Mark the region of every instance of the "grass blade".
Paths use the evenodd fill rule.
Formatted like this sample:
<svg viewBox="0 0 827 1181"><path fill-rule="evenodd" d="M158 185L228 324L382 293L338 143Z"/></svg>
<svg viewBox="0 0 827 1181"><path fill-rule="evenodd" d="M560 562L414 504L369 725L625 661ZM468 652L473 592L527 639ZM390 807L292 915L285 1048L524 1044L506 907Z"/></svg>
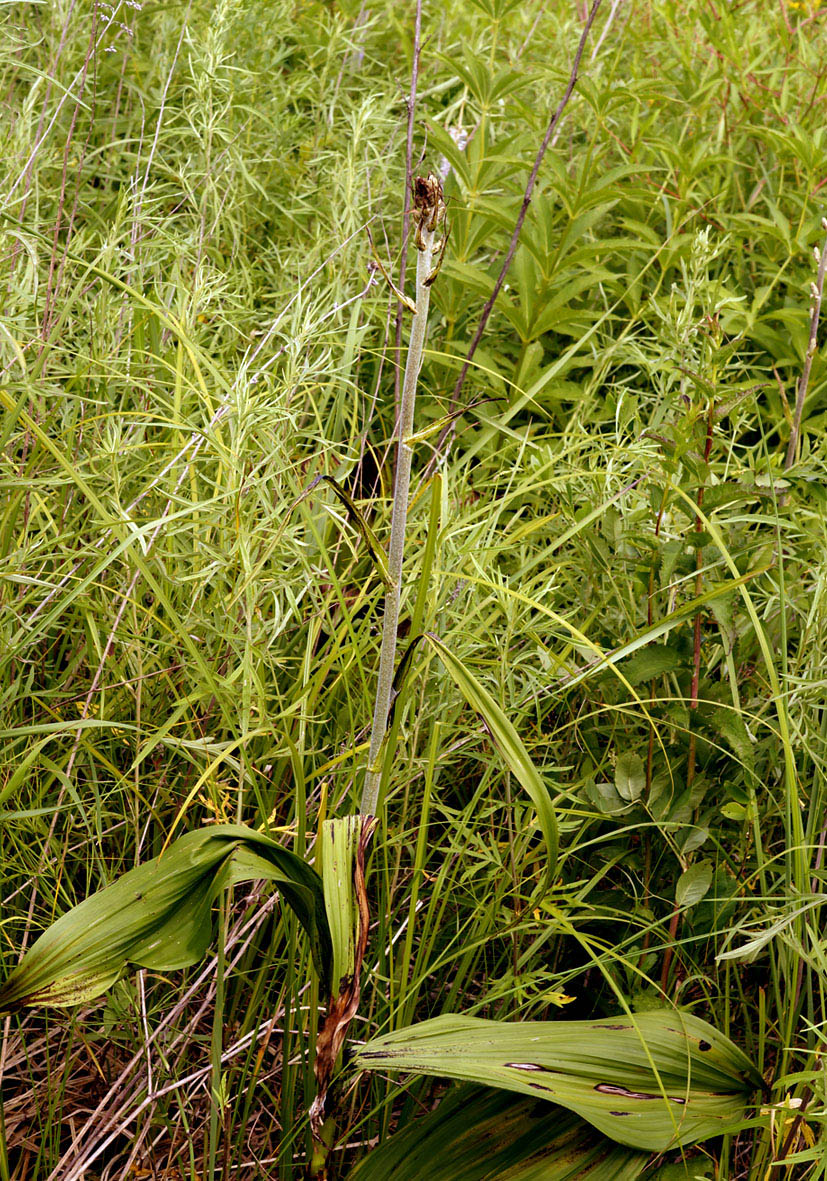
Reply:
<svg viewBox="0 0 827 1181"><path fill-rule="evenodd" d="M552 883L556 871L559 847L559 836L557 820L547 786L537 770L515 728L495 700L458 658L433 634L427 633L425 637L440 657L444 666L467 701L482 717L500 754L509 769L530 797L537 812L538 822L545 841L548 855L547 882Z"/></svg>

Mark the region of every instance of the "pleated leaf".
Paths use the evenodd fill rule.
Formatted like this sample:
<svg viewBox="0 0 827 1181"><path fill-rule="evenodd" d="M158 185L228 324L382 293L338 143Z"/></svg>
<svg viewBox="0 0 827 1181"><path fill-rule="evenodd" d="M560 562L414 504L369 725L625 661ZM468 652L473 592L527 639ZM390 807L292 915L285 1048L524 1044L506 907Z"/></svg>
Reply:
<svg viewBox="0 0 827 1181"><path fill-rule="evenodd" d="M433 633L426 633L425 637L438 654L444 666L469 704L480 714L488 729L494 743L508 768L529 796L536 810L538 822L547 848L547 879L550 884L556 871L559 846L558 823L548 788L537 770L516 730L499 705L456 656Z"/></svg>
<svg viewBox="0 0 827 1181"><path fill-rule="evenodd" d="M324 822L320 835L321 871L329 929L331 934L333 961L333 985L337 988L343 977L353 977L356 964L356 942L360 913L354 886L353 866L362 829L362 816L353 815Z"/></svg>
<svg viewBox="0 0 827 1181"><path fill-rule="evenodd" d="M642 1174L650 1155L611 1142L574 1114L558 1106L506 1092L462 1086L449 1093L432 1113L396 1131L349 1173L348 1181L457 1181L636 1181Z"/></svg>
<svg viewBox="0 0 827 1181"><path fill-rule="evenodd" d="M743 1119L751 1092L762 1086L761 1076L746 1056L730 1041L702 1019L670 1009L596 1021L514 1023L447 1015L373 1039L358 1049L353 1061L358 1068L387 1072L397 1070L471 1081L543 1099L570 1109L618 1143L656 1153L718 1135Z"/></svg>
<svg viewBox="0 0 827 1181"><path fill-rule="evenodd" d="M329 987L332 967L331 944L320 877L306 862L261 833L239 825L214 825L188 833L172 843L161 856L124 874L112 885L86 899L52 924L38 939L0 987L0 1014L35 1005L76 1005L102 995L131 965L162 971L187 967L201 960L212 938L212 905L219 892L231 884L257 879L275 882L284 901L292 908L308 937L314 964L324 985Z"/></svg>
<svg viewBox="0 0 827 1181"><path fill-rule="evenodd" d="M317 1092L309 1112L314 1137L320 1137L324 1123L327 1092L341 1050L359 1005L362 969L369 936L370 917L365 878L365 863L369 844L377 822L373 817L358 815L325 821L320 836L323 886L329 927L331 933L333 968L333 989L326 1018L318 1032L314 1068Z"/></svg>

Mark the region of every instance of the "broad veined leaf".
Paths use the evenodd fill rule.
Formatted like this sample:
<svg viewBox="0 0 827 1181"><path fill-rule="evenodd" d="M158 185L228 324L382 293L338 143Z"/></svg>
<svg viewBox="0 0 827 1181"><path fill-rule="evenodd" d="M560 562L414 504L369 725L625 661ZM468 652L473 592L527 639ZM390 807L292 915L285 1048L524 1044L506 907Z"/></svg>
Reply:
<svg viewBox="0 0 827 1181"><path fill-rule="evenodd" d="M403 1127L360 1162L349 1174L349 1181L458 1181L635 1181L642 1173L650 1156L608 1140L571 1112L543 1101L501 1091L471 1087L455 1087L430 1114Z"/></svg>
<svg viewBox="0 0 827 1181"><path fill-rule="evenodd" d="M695 905L703 899L707 893L711 884L713 875L713 868L711 862L704 860L694 864L685 871L678 880L676 887L676 906L683 908L688 908Z"/></svg>
<svg viewBox="0 0 827 1181"><path fill-rule="evenodd" d="M547 1100L573 1111L616 1142L654 1153L704 1140L741 1123L752 1091L763 1085L759 1072L735 1045L706 1022L682 1011L648 1011L604 1020L513 1023L447 1015L372 1039L354 1054L357 1068L385 1071L399 1070L471 1081Z"/></svg>
<svg viewBox="0 0 827 1181"><path fill-rule="evenodd" d="M537 813L538 822L546 844L548 855L547 881L552 882L556 870L559 846L558 825L548 788L537 770L516 730L503 711L488 692L442 642L439 638L427 632L425 637L439 655L444 666L469 704L479 713L486 725L497 748L509 769L530 797Z"/></svg>
<svg viewBox="0 0 827 1181"><path fill-rule="evenodd" d="M622 664L622 671L631 685L635 686L676 670L681 666L681 655L674 647L653 644L638 651Z"/></svg>
<svg viewBox="0 0 827 1181"><path fill-rule="evenodd" d="M0 987L0 1013L36 1005L73 1005L89 1001L106 991L132 965L164 972L189 966L203 958L212 936L212 902L225 887L242 881L267 880L274 882L307 934L314 963L324 985L330 986L332 961L330 936L320 876L303 860L268 837L241 825L215 825L193 831L174 841L161 856L124 874L118 881L79 904L53 923L37 940Z"/></svg>
<svg viewBox="0 0 827 1181"><path fill-rule="evenodd" d="M646 786L646 771L641 757L634 752L627 752L618 757L615 770L615 787L620 797L627 802L633 802L640 798Z"/></svg>

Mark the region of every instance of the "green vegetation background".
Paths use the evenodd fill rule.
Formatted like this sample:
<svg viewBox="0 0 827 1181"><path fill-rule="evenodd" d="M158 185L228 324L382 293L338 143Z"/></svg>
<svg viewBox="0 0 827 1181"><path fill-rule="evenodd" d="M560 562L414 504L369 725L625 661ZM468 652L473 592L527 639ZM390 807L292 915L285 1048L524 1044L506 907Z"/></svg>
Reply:
<svg viewBox="0 0 827 1181"><path fill-rule="evenodd" d="M807 1105L795 1126L776 1113L692 1160L696 1176L763 1178L774 1155L798 1153L798 1176L823 1177L824 1074L825 610L826 358L815 351L795 462L785 467L797 383L805 363L827 180L827 15L807 3L629 0L600 10L574 97L543 165L514 264L466 383L453 444L437 466L442 481L416 481L432 457L459 367L507 245L535 151L566 82L584 14L575 4L426 2L413 162L446 173L451 242L437 283L420 394L406 602L483 681L508 714L555 793L563 838L559 881L543 896L543 848L532 813L442 667L422 650L407 679L386 807L371 857L373 928L356 1040L444 1012L534 1018L601 1015L671 1000L709 1019L746 1049L776 1090ZM386 258L399 258L413 6L246 0L93 4L56 2L1 6L0 403L0 656L3 975L50 920L159 849L170 832L216 819L263 827L304 855L323 817L353 811L360 791L376 670L381 584L360 539L324 486L292 507L318 473L344 483L384 540L389 526L396 306L372 266L365 223ZM298 930L259 887L237 889L227 916L227 978L216 981L216 960L176 978L131 977L89 1010L7 1022L3 1054L2 1176L44 1177L80 1143L106 1146L102 1176L200 1176L211 1120L224 1176L300 1177L307 1151L317 997ZM343 1173L379 1137L426 1106L434 1089L343 1073L335 1165ZM224 1075L208 1089L216 988L223 1031Z"/></svg>

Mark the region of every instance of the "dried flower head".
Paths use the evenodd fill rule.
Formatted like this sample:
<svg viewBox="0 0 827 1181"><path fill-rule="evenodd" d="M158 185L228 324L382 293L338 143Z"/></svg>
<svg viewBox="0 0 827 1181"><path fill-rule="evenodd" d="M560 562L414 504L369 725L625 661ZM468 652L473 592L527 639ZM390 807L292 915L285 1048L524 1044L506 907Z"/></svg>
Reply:
<svg viewBox="0 0 827 1181"><path fill-rule="evenodd" d="M444 218L445 208L442 185L439 176L430 172L427 177L417 176L413 183L413 196L414 218L418 226L433 232Z"/></svg>

